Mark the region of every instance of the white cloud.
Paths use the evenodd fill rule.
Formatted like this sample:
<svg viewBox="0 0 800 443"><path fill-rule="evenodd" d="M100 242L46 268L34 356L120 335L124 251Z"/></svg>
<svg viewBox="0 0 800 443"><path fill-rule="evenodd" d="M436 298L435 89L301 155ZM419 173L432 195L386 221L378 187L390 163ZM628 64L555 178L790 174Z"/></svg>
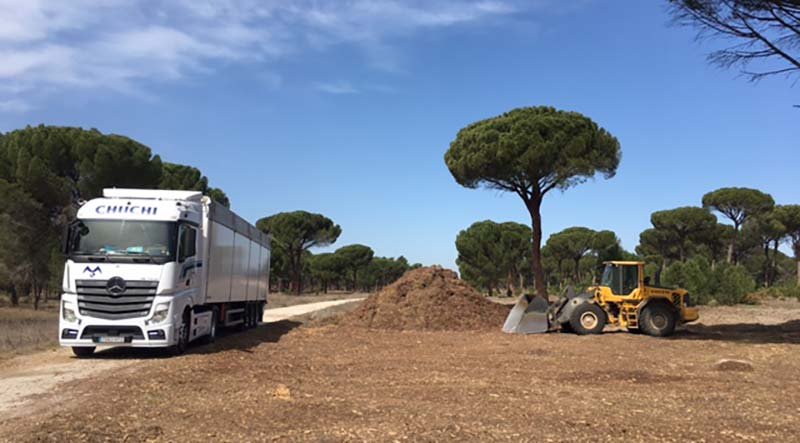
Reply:
<svg viewBox="0 0 800 443"><path fill-rule="evenodd" d="M333 45L349 44L361 49L370 67L390 71L400 70L391 44L387 43L420 31L480 22L493 17L507 16L535 2L518 0L301 0L291 2L276 0L0 0L0 112L19 112L31 109L44 90L65 92L86 89L144 93L149 83L169 81L212 71L217 63L267 63L281 57L300 57L307 50L324 50ZM345 81L312 85L318 90L334 94L355 94L359 90ZM281 79L271 66L266 66L264 78Z"/></svg>
<svg viewBox="0 0 800 443"><path fill-rule="evenodd" d="M338 95L349 94L355 94L361 92L349 83L345 82L335 82L331 83L325 82L319 82L314 84L314 88L322 92Z"/></svg>

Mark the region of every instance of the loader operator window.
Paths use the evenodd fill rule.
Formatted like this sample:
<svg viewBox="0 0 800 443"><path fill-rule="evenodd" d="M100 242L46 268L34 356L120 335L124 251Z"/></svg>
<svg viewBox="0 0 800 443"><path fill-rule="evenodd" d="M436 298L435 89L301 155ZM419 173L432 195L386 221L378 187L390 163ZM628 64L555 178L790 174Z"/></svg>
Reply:
<svg viewBox="0 0 800 443"><path fill-rule="evenodd" d="M628 295L635 290L638 286L638 266L621 266L622 274L622 295Z"/></svg>

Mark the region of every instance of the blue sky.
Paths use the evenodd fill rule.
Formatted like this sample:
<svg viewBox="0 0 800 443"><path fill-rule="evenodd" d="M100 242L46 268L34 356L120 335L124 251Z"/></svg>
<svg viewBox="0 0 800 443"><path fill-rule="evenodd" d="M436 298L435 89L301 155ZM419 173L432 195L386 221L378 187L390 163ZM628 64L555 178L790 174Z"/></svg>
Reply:
<svg viewBox="0 0 800 443"><path fill-rule="evenodd" d="M562 193L553 191L542 206L544 235L575 225L615 230L627 249L634 249L652 211L699 204L703 193L724 186L747 186L769 191L779 203L800 203L797 178L799 98L792 79L772 78L753 85L733 72L709 67L704 58L715 42L695 42L692 30L670 26L664 2L578 0L414 1L386 0L311 1L183 0L166 1L78 0L68 2L0 0L0 132L35 124L72 125L127 135L149 146L165 160L197 166L231 197L234 210L251 221L276 212L299 209L323 213L342 225L343 233L335 247L356 242L371 245L380 256L406 255L411 261L454 267L456 234L477 220L530 221L518 196L491 191L459 188L444 165L443 155L460 127L520 106L549 105L586 114L619 138L624 156L615 178L591 181Z"/></svg>

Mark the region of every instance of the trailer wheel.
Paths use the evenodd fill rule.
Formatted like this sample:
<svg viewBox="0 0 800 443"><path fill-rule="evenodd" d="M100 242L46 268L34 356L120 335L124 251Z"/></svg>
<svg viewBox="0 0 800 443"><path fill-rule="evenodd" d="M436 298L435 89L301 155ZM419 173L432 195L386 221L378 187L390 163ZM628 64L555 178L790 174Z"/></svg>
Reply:
<svg viewBox="0 0 800 443"><path fill-rule="evenodd" d="M597 334L601 333L606 323L607 319L605 311L599 306L593 303L586 302L576 307L570 316L569 323L573 331L580 335Z"/></svg>
<svg viewBox="0 0 800 443"><path fill-rule="evenodd" d="M253 304L248 302L246 305L245 312L245 329L251 329L253 326L253 321L254 317L253 312Z"/></svg>
<svg viewBox="0 0 800 443"><path fill-rule="evenodd" d="M665 303L659 302L653 302L645 306L641 311L639 326L642 331L648 335L659 337L669 336L674 332L676 324L676 317L674 309Z"/></svg>
<svg viewBox="0 0 800 443"><path fill-rule="evenodd" d="M85 347L73 346L71 349L74 355L78 358L87 358L93 355L96 347Z"/></svg>

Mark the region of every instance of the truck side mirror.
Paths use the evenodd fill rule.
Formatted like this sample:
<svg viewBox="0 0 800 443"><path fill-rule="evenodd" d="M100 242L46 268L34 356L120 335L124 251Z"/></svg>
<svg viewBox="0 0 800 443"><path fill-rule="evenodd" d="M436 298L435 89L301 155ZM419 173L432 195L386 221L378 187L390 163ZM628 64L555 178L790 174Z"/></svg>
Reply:
<svg viewBox="0 0 800 443"><path fill-rule="evenodd" d="M63 235L62 251L64 255L69 255L74 236L76 231L77 221L73 221L66 226L64 230Z"/></svg>

